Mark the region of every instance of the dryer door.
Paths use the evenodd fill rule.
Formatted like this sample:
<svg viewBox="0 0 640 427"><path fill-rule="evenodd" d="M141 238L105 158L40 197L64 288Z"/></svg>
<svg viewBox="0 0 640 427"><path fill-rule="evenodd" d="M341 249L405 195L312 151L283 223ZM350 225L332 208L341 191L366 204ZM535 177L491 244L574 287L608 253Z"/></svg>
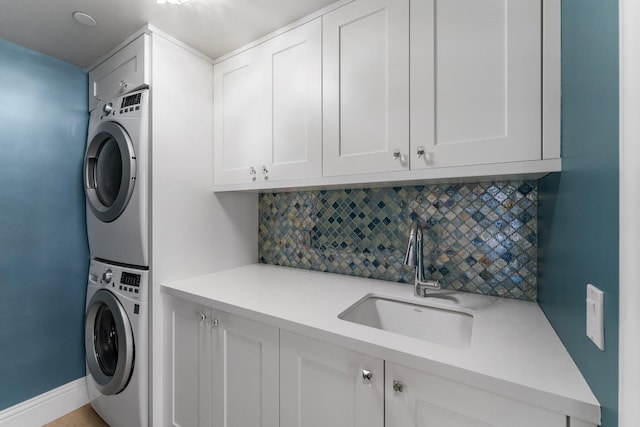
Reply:
<svg viewBox="0 0 640 427"><path fill-rule="evenodd" d="M89 371L95 381L97 387L103 395L113 395L119 393L127 386L133 371L135 351L132 328L126 312L115 295L103 289L96 292L89 303L86 316L85 333L85 344L86 358Z"/></svg>
<svg viewBox="0 0 640 427"><path fill-rule="evenodd" d="M85 191L88 203L94 215L103 222L111 222L118 218L126 208L134 188L136 179L136 157L130 137L120 125L114 122L107 121L102 123L97 127L88 143L84 164L84 171Z"/></svg>

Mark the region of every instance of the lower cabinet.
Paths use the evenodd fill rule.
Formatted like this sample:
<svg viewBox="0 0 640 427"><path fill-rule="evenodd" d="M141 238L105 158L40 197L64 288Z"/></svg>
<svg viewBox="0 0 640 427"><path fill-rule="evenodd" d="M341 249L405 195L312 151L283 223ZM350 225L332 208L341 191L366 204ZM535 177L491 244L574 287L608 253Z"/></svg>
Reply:
<svg viewBox="0 0 640 427"><path fill-rule="evenodd" d="M280 362L280 426L287 427L382 427L384 423L384 362L378 359L282 330L281 335Z"/></svg>
<svg viewBox="0 0 640 427"><path fill-rule="evenodd" d="M255 426L260 427L279 427L279 400L278 396L279 378L279 329L241 317L222 312L213 311L210 326L212 347L212 426L217 427Z"/></svg>
<svg viewBox="0 0 640 427"><path fill-rule="evenodd" d="M165 301L165 425L179 427L204 426L223 427L246 426L275 427L279 425L278 389L279 385L279 332L277 328L168 296Z"/></svg>
<svg viewBox="0 0 640 427"><path fill-rule="evenodd" d="M185 427L210 425L211 407L210 397L211 381L210 369L211 361L211 349L207 321L210 309L180 299L165 297L164 326L165 363L164 374L164 426L180 426Z"/></svg>
<svg viewBox="0 0 640 427"><path fill-rule="evenodd" d="M596 427L556 412L396 364L237 316L167 296L165 302L165 426L264 427L436 427Z"/></svg>
<svg viewBox="0 0 640 427"><path fill-rule="evenodd" d="M396 427L514 427L567 427L567 416L524 403L412 369L387 362L385 368L385 426Z"/></svg>

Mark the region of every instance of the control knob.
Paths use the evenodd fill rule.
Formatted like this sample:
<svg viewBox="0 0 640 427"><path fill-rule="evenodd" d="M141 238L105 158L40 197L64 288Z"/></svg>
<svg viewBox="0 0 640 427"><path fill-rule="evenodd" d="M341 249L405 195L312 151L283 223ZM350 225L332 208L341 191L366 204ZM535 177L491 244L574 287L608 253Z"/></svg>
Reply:
<svg viewBox="0 0 640 427"><path fill-rule="evenodd" d="M110 269L108 269L103 273L102 278L102 282L109 284L111 282L113 275L112 270Z"/></svg>
<svg viewBox="0 0 640 427"><path fill-rule="evenodd" d="M112 103L111 103L104 104L103 109L103 110L106 115L110 114L113 109L113 107Z"/></svg>

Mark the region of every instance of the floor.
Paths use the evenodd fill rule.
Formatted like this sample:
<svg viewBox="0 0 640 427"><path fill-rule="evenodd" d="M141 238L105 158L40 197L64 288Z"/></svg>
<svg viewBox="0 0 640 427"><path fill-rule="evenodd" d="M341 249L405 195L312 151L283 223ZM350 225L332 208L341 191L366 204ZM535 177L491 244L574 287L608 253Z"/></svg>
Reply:
<svg viewBox="0 0 640 427"><path fill-rule="evenodd" d="M95 412L90 405L86 405L62 417L47 424L42 427L109 427Z"/></svg>

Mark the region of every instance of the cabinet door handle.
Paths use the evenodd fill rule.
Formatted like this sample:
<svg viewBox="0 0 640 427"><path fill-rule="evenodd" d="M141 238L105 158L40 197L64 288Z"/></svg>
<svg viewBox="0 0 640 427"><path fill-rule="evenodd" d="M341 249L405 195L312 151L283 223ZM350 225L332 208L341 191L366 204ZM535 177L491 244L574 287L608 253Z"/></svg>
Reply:
<svg viewBox="0 0 640 427"><path fill-rule="evenodd" d="M364 386L371 387L372 385L372 380L373 374L370 370L364 369L363 368L361 373L362 377L362 382Z"/></svg>
<svg viewBox="0 0 640 427"><path fill-rule="evenodd" d="M401 393L402 393L404 388L404 384L400 381L394 380L393 383L393 388L394 392Z"/></svg>
<svg viewBox="0 0 640 427"><path fill-rule="evenodd" d="M98 95L97 82L94 81L93 84L93 96L96 100L100 101L103 99Z"/></svg>
<svg viewBox="0 0 640 427"><path fill-rule="evenodd" d="M393 152L393 158L396 160L401 160L401 153L399 149L394 149Z"/></svg>

